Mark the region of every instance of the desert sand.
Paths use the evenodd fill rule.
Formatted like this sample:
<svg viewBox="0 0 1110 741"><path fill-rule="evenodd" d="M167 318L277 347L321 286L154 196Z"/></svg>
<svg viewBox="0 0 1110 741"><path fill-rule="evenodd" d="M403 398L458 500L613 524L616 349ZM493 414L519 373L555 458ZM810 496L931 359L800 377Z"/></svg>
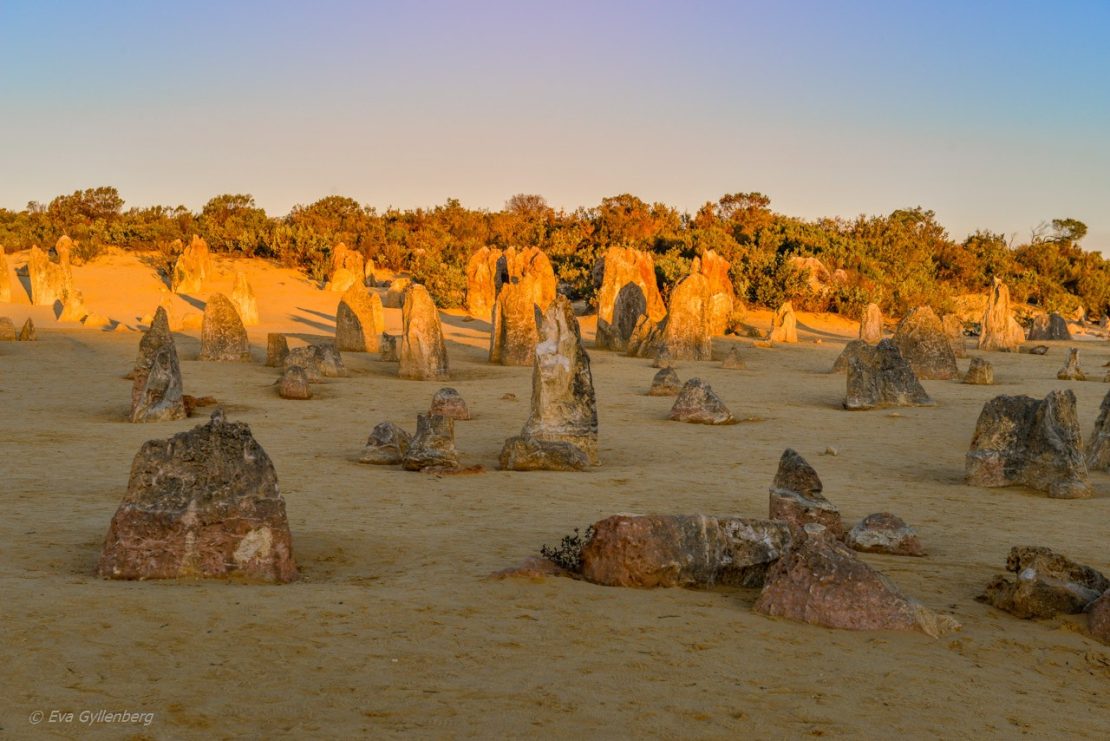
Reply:
<svg viewBox="0 0 1110 741"><path fill-rule="evenodd" d="M18 326L30 315L40 331L36 343L0 343L0 449L3 513L0 519L0 612L3 618L0 728L14 738L87 735L109 738L432 736L437 737L792 737L919 738L1104 737L1110 721L1110 648L1087 637L1083 615L1027 622L974 601L1015 544L1043 545L1109 573L1110 474L1092 473L1093 500L1054 500L1022 488L986 490L963 485L964 458L982 403L1000 393L1038 395L1065 386L1076 392L1085 437L1110 384L1056 381L1068 344L1055 342L1046 356L991 353L997 386L924 381L937 407L847 413L840 408L846 380L827 371L858 325L839 318L799 314L800 344L763 349L735 336L714 340L716 362L677 363L679 376L706 378L738 417L760 420L718 428L665 421L672 399L644 396L654 374L649 361L591 350L599 410L601 466L586 473L497 472L496 455L527 418L531 370L487 364L488 323L442 313L453 379L447 384L399 380L394 366L367 354L344 353L351 377L316 385L312 401L282 401L272 386L278 373L264 365L266 332L288 332L291 343L332 338L338 294L323 292L298 272L263 263L216 258L221 275L207 288L230 293L236 267L246 271L258 300L262 324L249 328L255 364L197 362L199 327L176 334L187 395L216 397L231 419L245 421L274 461L287 507L301 579L284 587L210 582L117 582L94 577L97 556L140 444L202 424L209 410L177 423L128 424L129 372L138 349L138 331L98 331L56 322L49 307L32 307L16 282L16 303L0 305ZM814 465L848 524L876 511L891 510L919 530L928 557L862 556L909 594L963 624L962 631L938 640L919 634L837 631L754 615L755 590L611 589L568 579L487 579L574 530L618 511L766 516L768 487L786 447L795 448ZM488 469L477 475L440 477L356 463L371 427L390 419L409 429L443 384L460 389L474 418L455 426L461 463ZM134 330L157 307L162 285L150 263L118 252L73 269L88 308ZM150 726L28 723L32 712L101 710L154 713ZM1110 356L1110 342L1082 342L1081 365L1097 380ZM722 370L718 359L739 343L748 369ZM179 312L202 312L204 295L174 298ZM400 310L385 309L387 332L400 331ZM750 323L769 328L770 312L752 312ZM582 318L584 334L592 339L593 317Z"/></svg>

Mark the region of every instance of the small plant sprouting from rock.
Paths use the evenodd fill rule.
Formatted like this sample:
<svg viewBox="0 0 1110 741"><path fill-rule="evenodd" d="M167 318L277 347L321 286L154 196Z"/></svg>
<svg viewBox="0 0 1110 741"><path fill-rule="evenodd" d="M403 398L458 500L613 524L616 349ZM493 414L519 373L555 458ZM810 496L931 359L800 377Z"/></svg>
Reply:
<svg viewBox="0 0 1110 741"><path fill-rule="evenodd" d="M588 526L584 535L579 535L579 529L575 528L573 533L563 537L558 547L550 547L544 544L540 550L540 555L569 572L577 573L581 571L581 553L583 546L593 538L594 532L593 526Z"/></svg>

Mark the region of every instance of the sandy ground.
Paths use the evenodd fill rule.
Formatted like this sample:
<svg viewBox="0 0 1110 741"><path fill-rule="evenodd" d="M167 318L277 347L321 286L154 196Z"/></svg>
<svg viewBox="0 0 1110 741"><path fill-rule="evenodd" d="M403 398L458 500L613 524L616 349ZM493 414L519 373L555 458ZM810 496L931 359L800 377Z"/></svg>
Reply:
<svg viewBox="0 0 1110 741"><path fill-rule="evenodd" d="M127 424L128 381L140 335L57 325L49 308L30 308L23 294L0 310L19 324L30 314L39 326L38 343L0 343L0 446L3 516L0 520L0 733L12 738L95 736L149 738L420 736L445 737L660 737L1049 738L1104 737L1110 727L1110 649L1085 636L1083 616L1024 622L973 600L1015 544L1046 545L1109 573L1110 474L1093 474L1096 498L1060 502L1024 489L979 490L962 484L963 459L980 407L993 395L1074 388L1086 436L1108 385L1055 380L1065 347L1055 343L1047 356L995 354L996 388L925 381L936 408L843 412L844 377L826 373L855 324L802 314L802 343L765 350L733 338L714 343L719 356L740 341L749 369L729 372L714 362L679 364L679 375L707 379L737 415L764 421L717 428L667 422L670 399L644 396L654 372L647 361L593 351L603 465L587 474L496 472L501 441L517 432L527 416L531 370L485 363L486 324L444 314L453 379L475 416L455 426L462 462L486 466L486 474L442 478L355 463L372 425L390 418L410 428L440 384L398 380L393 366L361 354L344 354L353 377L322 384L311 402L282 401L272 387L276 372L259 364L198 363L198 331L177 334L187 394L216 396L232 419L247 421L277 466L303 579L289 586L104 581L92 575L99 549L140 443L190 428L204 419L148 425ZM566 579L492 581L484 577L615 511L766 515L768 486L785 447L795 447L816 467L847 522L888 509L917 527L930 555L922 559L864 556L909 594L964 623L963 631L937 641L920 634L834 631L755 615L753 590L643 590L606 588ZM257 262L247 264L265 324L250 330L256 360L262 361L266 331L282 330L307 341L332 334L337 295L322 292L296 273ZM150 266L119 254L74 271L88 307L132 327L158 304L159 283ZM153 712L151 725L80 725L80 711ZM1100 379L1110 343L1086 343L1081 364ZM75 712L73 722L30 724L32 712ZM232 273L227 262L213 288L230 291ZM185 297L181 310L200 311L202 297ZM396 332L401 312L387 309L387 323Z"/></svg>

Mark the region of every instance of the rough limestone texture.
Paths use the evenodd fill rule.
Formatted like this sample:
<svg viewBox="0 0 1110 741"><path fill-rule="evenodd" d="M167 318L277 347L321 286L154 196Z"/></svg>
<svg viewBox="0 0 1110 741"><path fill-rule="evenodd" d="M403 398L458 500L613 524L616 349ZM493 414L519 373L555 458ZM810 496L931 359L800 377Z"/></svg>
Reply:
<svg viewBox="0 0 1110 741"><path fill-rule="evenodd" d="M307 400L312 398L312 394L309 377L304 368L298 365L290 365L284 369L283 373L278 382L278 393L281 398L293 400Z"/></svg>
<svg viewBox="0 0 1110 741"><path fill-rule="evenodd" d="M788 552L792 544L792 536L784 524L766 520L698 515L622 515L609 517L594 524L592 537L581 550L582 575L587 581L608 586L637 587L705 587L721 585L757 588L763 584L768 568Z"/></svg>
<svg viewBox="0 0 1110 741"><path fill-rule="evenodd" d="M966 358L967 354L963 323L957 315L953 314L945 314L942 318L942 326L949 340L954 356L959 359Z"/></svg>
<svg viewBox="0 0 1110 741"><path fill-rule="evenodd" d="M534 278L527 276L514 282L505 283L495 301L491 319L492 324L490 337L489 362L509 366L529 366L533 364L538 336L535 299Z"/></svg>
<svg viewBox="0 0 1110 741"><path fill-rule="evenodd" d="M466 268L467 285L466 302L468 314L475 319L489 321L492 314L494 303L497 297L497 285L496 280L498 260L501 256L501 250L492 250L487 246L483 246L469 258Z"/></svg>
<svg viewBox="0 0 1110 741"><path fill-rule="evenodd" d="M668 415L668 420L690 423L714 425L724 425L733 424L737 421L723 402L709 384L699 378L691 378L682 387Z"/></svg>
<svg viewBox="0 0 1110 741"><path fill-rule="evenodd" d="M893 339L901 354L911 366L917 377L922 380L947 380L959 378L959 372L951 342L940 320L932 309L926 306L919 306L908 313L901 321L896 329Z"/></svg>
<svg viewBox="0 0 1110 741"><path fill-rule="evenodd" d="M380 340L379 360L383 362L399 362L399 337L382 332Z"/></svg>
<svg viewBox="0 0 1110 741"><path fill-rule="evenodd" d="M796 328L797 322L796 316L791 302L788 301L779 307L774 314L769 338L770 342L794 343L798 341Z"/></svg>
<svg viewBox="0 0 1110 741"><path fill-rule="evenodd" d="M988 298L987 307L983 317L978 345L979 349L985 351L999 351L1016 352L1025 340L1024 331L1012 314L1008 287L999 279L995 278Z"/></svg>
<svg viewBox="0 0 1110 741"><path fill-rule="evenodd" d="M1079 366L1078 355L1078 348L1069 348L1065 364L1057 373L1058 380L1071 380L1086 381L1086 375Z"/></svg>
<svg viewBox="0 0 1110 741"><path fill-rule="evenodd" d="M1086 498L1092 495L1086 464L1081 449L1081 435L1076 413L1076 397L1071 390L1051 392L1042 400L1024 396L998 396L986 403L979 417L969 451L966 455L966 482L971 486L992 487L1023 485L1046 492L1053 498Z"/></svg>
<svg viewBox="0 0 1110 741"><path fill-rule="evenodd" d="M285 359L289 352L288 342L285 334L275 333L268 333L267 338L267 348L266 367L282 367Z"/></svg>
<svg viewBox="0 0 1110 741"><path fill-rule="evenodd" d="M1085 452L1085 458L1088 469L1102 471L1110 470L1110 393L1109 391L1102 401L1092 434Z"/></svg>
<svg viewBox="0 0 1110 741"><path fill-rule="evenodd" d="M241 271L237 271L235 275L235 281L230 300L235 306L245 327L259 325L259 316L257 300L245 274Z"/></svg>
<svg viewBox="0 0 1110 741"><path fill-rule="evenodd" d="M898 517L888 512L870 514L846 534L845 543L855 551L919 557L927 555L915 530Z"/></svg>
<svg viewBox="0 0 1110 741"><path fill-rule="evenodd" d="M164 440L153 440L143 444L132 465L128 491L111 522L97 569L100 576L119 579L191 578L208 577L287 582L297 577L284 501L279 493L276 473L268 455L253 437L247 424L227 422L219 409L208 423Z"/></svg>
<svg viewBox="0 0 1110 741"><path fill-rule="evenodd" d="M396 278L390 284L385 295L382 300L384 308L402 308L404 303L405 293L412 284L410 278Z"/></svg>
<svg viewBox="0 0 1110 741"><path fill-rule="evenodd" d="M17 341L18 335L14 323L9 317L0 317L0 341Z"/></svg>
<svg viewBox="0 0 1110 741"><path fill-rule="evenodd" d="M1006 563L1007 571L1017 575L1015 580L1000 574L989 582L979 600L1024 619L1051 617L1059 613L1076 614L1081 612L1110 588L1110 581L1103 574L1088 566L1078 564L1048 548L1029 546L1015 546L1011 550Z"/></svg>
<svg viewBox="0 0 1110 741"><path fill-rule="evenodd" d="M319 343L293 349L288 352L283 360L283 372L294 366L302 368L310 383L318 383L324 378L347 377L348 373L343 363L341 355L332 343Z"/></svg>
<svg viewBox="0 0 1110 741"><path fill-rule="evenodd" d="M1086 609L1088 616L1088 627L1092 636L1103 643L1110 644L1110 589L1098 599L1090 603Z"/></svg>
<svg viewBox="0 0 1110 741"><path fill-rule="evenodd" d="M467 404L461 395L456 389L449 387L438 389L433 396L429 412L434 415L440 415L448 417L456 421L465 421L471 418Z"/></svg>
<svg viewBox="0 0 1110 741"><path fill-rule="evenodd" d="M525 471L547 470L552 471L582 471L590 468L590 460L580 448L568 442L543 440L522 436L517 436L506 439L499 457L499 466L502 470Z"/></svg>
<svg viewBox="0 0 1110 741"><path fill-rule="evenodd" d="M662 331L662 344L674 360L710 360L712 356L712 337L710 323L710 281L700 273L692 273L681 280L673 289L670 297L669 310Z"/></svg>
<svg viewBox="0 0 1110 741"><path fill-rule="evenodd" d="M1057 313L1042 313L1035 317L1027 339L1031 341L1050 341L1057 340L1070 341L1072 338L1065 319Z"/></svg>
<svg viewBox="0 0 1110 741"><path fill-rule="evenodd" d="M661 348L652 356L653 360L652 365L653 368L674 368L674 360L666 348Z"/></svg>
<svg viewBox="0 0 1110 741"><path fill-rule="evenodd" d="M981 358L976 357L971 359L968 370L962 380L964 384L981 385L993 385L994 381L993 371L993 367L991 363Z"/></svg>
<svg viewBox="0 0 1110 741"><path fill-rule="evenodd" d="M616 300L623 287L630 283L637 285L645 300L645 314L650 325L658 325L667 314L667 308L658 289L653 258L650 253L626 247L609 247L601 263L603 272L598 297L598 326L597 335L599 348L606 349L612 333L609 328L613 323Z"/></svg>
<svg viewBox="0 0 1110 741"><path fill-rule="evenodd" d="M37 333L32 319L29 316L25 321L19 333L18 338L19 341L37 341Z"/></svg>
<svg viewBox="0 0 1110 741"><path fill-rule="evenodd" d="M454 424L452 419L441 415L427 414L419 414L417 420L416 434L412 437L409 446L402 459L402 466L405 470L416 471L431 467L443 467L452 468L458 466L458 457L454 443Z"/></svg>
<svg viewBox="0 0 1110 741"><path fill-rule="evenodd" d="M676 371L672 368L667 367L659 370L653 378L651 387L647 393L648 396L677 396L680 392L683 385Z"/></svg>
<svg viewBox="0 0 1110 741"><path fill-rule="evenodd" d="M746 365L741 354L738 346L733 346L726 354L722 361L721 368L731 370L738 370L745 369Z"/></svg>
<svg viewBox="0 0 1110 741"><path fill-rule="evenodd" d="M426 287L414 283L406 290L402 309L403 331L399 353L399 376L406 379L423 380L447 380L449 376L448 361L438 311Z"/></svg>
<svg viewBox="0 0 1110 741"><path fill-rule="evenodd" d="M68 293L62 305L61 310L58 316L58 320L64 322L81 322L90 316L90 312L84 303L83 294L79 291L73 291Z"/></svg>
<svg viewBox="0 0 1110 741"><path fill-rule="evenodd" d="M708 285L707 320L710 335L723 335L730 326L736 306L735 294L730 272L731 264L714 250L705 250L696 260L691 272L699 272L707 278Z"/></svg>
<svg viewBox="0 0 1110 741"><path fill-rule="evenodd" d="M60 261L56 263L51 261L48 254L35 245L31 247L28 263L28 274L31 291L31 304L37 306L54 306L55 302L65 303L74 291L69 263L65 252L59 253Z"/></svg>
<svg viewBox="0 0 1110 741"><path fill-rule="evenodd" d="M384 328L384 313L381 299L378 294L365 288L360 282L353 285L343 294L337 306L335 344L338 350L345 352L379 352L381 336Z"/></svg>
<svg viewBox="0 0 1110 741"><path fill-rule="evenodd" d="M822 493L823 485L814 469L794 449L786 449L781 457L778 469L769 492L769 515L771 519L784 522L798 536L807 524L816 523L825 527L831 536L839 539L844 536L845 530L839 510Z"/></svg>
<svg viewBox="0 0 1110 741"><path fill-rule="evenodd" d="M842 373L847 371L852 358L857 358L865 362L869 361L873 354L873 346L861 339L849 341L834 362L831 373Z"/></svg>
<svg viewBox="0 0 1110 741"><path fill-rule="evenodd" d="M657 324L652 322L647 315L641 315L637 320L636 324L627 342L626 356L658 359L661 353L671 360L670 350L664 345L664 333L666 326L666 319Z"/></svg>
<svg viewBox="0 0 1110 741"><path fill-rule="evenodd" d="M909 363L905 360L892 340L883 339L874 347L859 348L858 355L849 358L847 378L847 391L844 407L849 410L863 410L880 407L899 406L927 406L933 403L921 385Z"/></svg>
<svg viewBox="0 0 1110 741"><path fill-rule="evenodd" d="M154 351L140 376L137 372L133 382L132 403L129 419L134 423L157 422L184 419L187 415L183 397L182 376L175 345L172 340Z"/></svg>
<svg viewBox="0 0 1110 741"><path fill-rule="evenodd" d="M4 248L0 244L0 303L10 303L13 299L11 271Z"/></svg>
<svg viewBox="0 0 1110 741"><path fill-rule="evenodd" d="M217 293L210 296L204 311L201 333L201 347L199 359L203 361L222 361L241 362L250 360L250 351L248 337L242 321L233 303L223 294Z"/></svg>
<svg viewBox="0 0 1110 741"><path fill-rule="evenodd" d="M520 282L527 278L533 290L533 302L540 308L541 312L546 310L554 299L556 294L556 280L553 268L547 256L538 247L531 247L520 251L511 247L502 253L498 259L495 277L495 289L500 292L506 283Z"/></svg>
<svg viewBox="0 0 1110 741"><path fill-rule="evenodd" d="M379 465L396 465L401 463L411 443L412 437L403 429L394 423L387 421L377 424L372 430L359 460L360 463Z"/></svg>
<svg viewBox="0 0 1110 741"><path fill-rule="evenodd" d="M846 546L833 538L818 525L807 525L799 543L771 566L766 576L765 585L753 608L758 613L833 628L855 630L919 630L935 638L958 629L960 625L947 616L940 615L909 599L882 574L871 568Z"/></svg>
<svg viewBox="0 0 1110 741"><path fill-rule="evenodd" d="M366 264L363 255L359 252L348 248L345 243L340 242L333 250L331 257L331 272L325 289L337 293L345 293L353 287L361 287L365 285Z"/></svg>
<svg viewBox="0 0 1110 741"><path fill-rule="evenodd" d="M595 346L601 349L608 349L620 352L627 352L631 341L638 328L643 335L650 324L650 319L647 315L647 299L641 286L635 283L629 282L620 289L614 302L611 321L598 329Z"/></svg>
<svg viewBox="0 0 1110 741"><path fill-rule="evenodd" d="M569 300L563 296L557 296L542 317L539 342L533 367L531 408L530 415L522 429L521 436L538 440L567 442L581 449L592 465L598 465L597 443L598 437L597 409L589 357L582 344L579 327Z"/></svg>
<svg viewBox="0 0 1110 741"><path fill-rule="evenodd" d="M189 246L184 249L175 264L171 279L171 288L174 293L196 294L203 290L205 280L212 275L213 270L211 262L210 252L206 241L194 234ZM180 240L175 243L180 245Z"/></svg>
<svg viewBox="0 0 1110 741"><path fill-rule="evenodd" d="M880 308L875 303L869 303L865 308L861 317L859 335L859 340L873 345L882 339L883 331L882 316Z"/></svg>

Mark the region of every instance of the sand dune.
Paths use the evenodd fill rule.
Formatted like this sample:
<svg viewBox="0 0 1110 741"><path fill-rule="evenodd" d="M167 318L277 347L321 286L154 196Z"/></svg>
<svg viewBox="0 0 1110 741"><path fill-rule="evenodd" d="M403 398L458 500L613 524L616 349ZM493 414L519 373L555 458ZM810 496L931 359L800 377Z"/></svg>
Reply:
<svg viewBox="0 0 1110 741"><path fill-rule="evenodd" d="M527 414L531 370L486 364L487 323L443 313L452 377L475 418L455 425L462 463L490 469L478 476L438 477L355 463L372 425L388 418L410 429L440 384L398 380L393 366L359 353L343 355L353 377L318 385L312 402L283 402L272 387L276 372L259 364L198 363L198 330L177 334L187 394L218 398L232 419L246 421L276 464L303 578L286 586L101 581L92 572L109 521L125 490L132 457L144 441L190 428L204 420L128 425L128 382L139 336L57 323L49 307L29 307L23 293L0 311L20 324L29 314L40 328L38 343L0 343L0 458L3 462L0 587L4 633L1 727L24 738L31 711L100 709L154 712L152 725L125 730L158 738L398 735L571 737L667 736L789 738L814 734L871 738L1097 737L1110 723L1110 649L1085 636L1083 616L1024 622L973 600L1016 544L1046 545L1109 572L1110 475L1094 473L1095 499L1062 502L1021 489L979 490L962 484L964 457L981 404L998 393L1043 394L1064 385L1075 391L1086 436L1108 384L1056 381L1066 345L1054 342L1047 357L993 353L996 388L926 380L937 407L850 413L840 410L845 378L826 372L856 325L842 319L799 314L800 344L763 350L735 337L715 340L717 357L739 342L748 370L724 370L715 362L678 364L680 377L705 377L737 415L764 421L717 428L667 422L670 399L644 396L654 373L649 361L591 352L600 416L600 467L585 474L494 471L502 440L518 431ZM484 577L615 511L763 515L779 455L794 447L815 466L848 522L888 509L918 528L929 557L863 556L912 596L962 622L963 631L936 641L920 634L838 632L752 614L755 590L617 590L564 579L490 581ZM249 328L255 359L264 358L266 332L283 331L304 342L333 335L337 295L320 291L301 274L257 261L221 260L212 289L230 292L235 268L246 269L259 303L261 325ZM116 253L74 270L88 308L134 329L158 304L162 285L153 269L136 256ZM1081 364L1093 373L1110 359L1110 343L1085 344ZM175 297L176 308L200 314L205 296ZM386 309L387 331L400 331L400 310ZM39 730L71 737L77 728L43 725ZM749 322L769 327L770 314L750 313ZM117 738L122 730L104 725L98 732Z"/></svg>

